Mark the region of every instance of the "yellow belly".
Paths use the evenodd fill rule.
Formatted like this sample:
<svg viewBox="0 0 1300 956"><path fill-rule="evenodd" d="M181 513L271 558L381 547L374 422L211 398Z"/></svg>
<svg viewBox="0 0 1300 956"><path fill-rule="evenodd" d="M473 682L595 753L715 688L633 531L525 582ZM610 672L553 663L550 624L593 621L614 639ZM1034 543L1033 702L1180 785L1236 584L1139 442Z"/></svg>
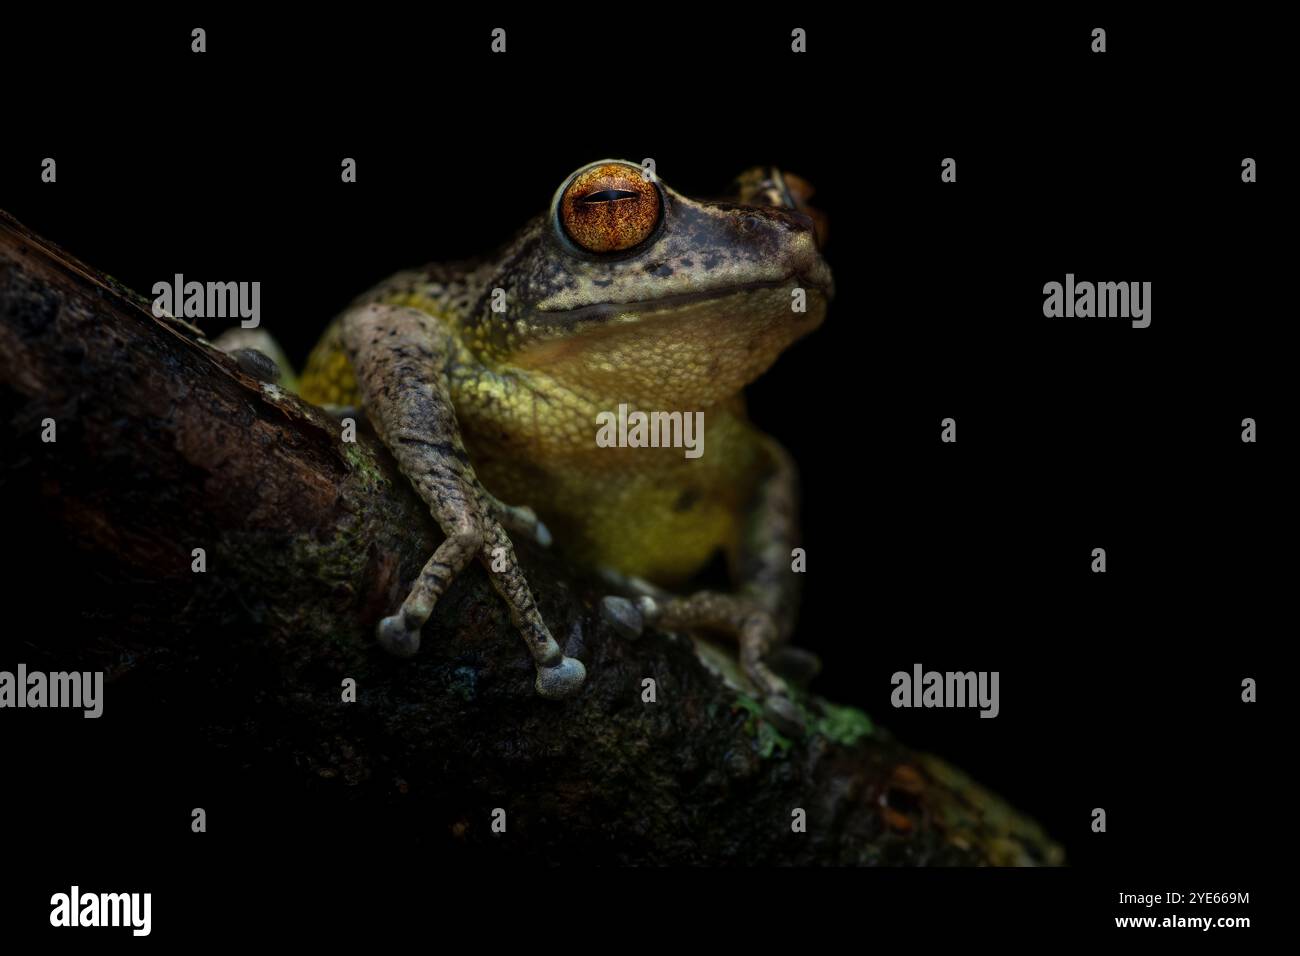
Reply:
<svg viewBox="0 0 1300 956"><path fill-rule="evenodd" d="M600 449L611 458L606 466L578 468L572 460L537 463L514 461L475 447L471 436L470 455L485 486L504 501L532 506L552 532L557 550L586 567L608 567L671 587L698 572L718 551L731 552L739 532L739 519L753 490L753 482L740 477L754 473L740 457L711 458L708 449L701 459L686 460L679 449Z"/></svg>
<svg viewBox="0 0 1300 956"><path fill-rule="evenodd" d="M731 552L740 532L740 521L764 466L759 438L736 406L706 412L703 456L688 460L681 448L597 448L594 406L577 410L564 402L563 420L547 420L538 414L536 401L522 407L516 396L504 396L489 378L471 378L452 387L457 415L472 462L484 486L505 503L531 506L551 530L557 550L584 567L607 567L667 586L682 583L704 567L718 551ZM331 326L309 357L300 382L301 397L316 404L361 405L355 374L344 352L337 326Z"/></svg>

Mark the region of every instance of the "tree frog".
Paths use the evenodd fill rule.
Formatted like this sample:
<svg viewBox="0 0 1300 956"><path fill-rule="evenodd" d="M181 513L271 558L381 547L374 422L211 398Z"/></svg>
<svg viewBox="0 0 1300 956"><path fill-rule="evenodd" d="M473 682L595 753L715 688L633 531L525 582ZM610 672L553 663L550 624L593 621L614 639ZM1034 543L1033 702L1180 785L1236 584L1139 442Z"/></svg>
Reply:
<svg viewBox="0 0 1300 956"><path fill-rule="evenodd" d="M741 392L789 345L821 324L834 289L805 182L780 170L757 168L740 176L728 201L699 201L680 195L640 163L605 159L577 169L558 188L547 211L527 224L495 257L426 267L398 273L354 301L330 326L311 353L300 381L301 397L318 404L361 407L446 535L394 612L377 624L378 642L398 656L417 653L421 630L455 576L475 559L485 567L536 663L536 692L549 699L576 694L586 678L583 663L564 654L540 614L511 545L520 536L554 546L575 563L601 572L624 591L605 600L605 615L623 627L721 631L738 639L741 668L776 713L792 717L787 686L765 658L793 629L797 588L790 557L796 536L796 470L787 452L747 421ZM689 457L671 443L597 442L598 422L621 407L632 412L702 414L701 455ZM681 592L718 552L726 556L735 591Z"/></svg>

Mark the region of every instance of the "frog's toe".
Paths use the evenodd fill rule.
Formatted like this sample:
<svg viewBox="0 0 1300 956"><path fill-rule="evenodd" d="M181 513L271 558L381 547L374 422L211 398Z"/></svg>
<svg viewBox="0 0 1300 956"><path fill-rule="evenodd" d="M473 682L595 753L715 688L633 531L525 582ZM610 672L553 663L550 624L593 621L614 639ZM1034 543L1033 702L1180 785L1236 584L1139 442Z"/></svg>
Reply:
<svg viewBox="0 0 1300 956"><path fill-rule="evenodd" d="M781 733L794 737L802 737L806 731L806 723L802 714L789 698L782 695L769 695L764 699L763 706L764 715Z"/></svg>
<svg viewBox="0 0 1300 956"><path fill-rule="evenodd" d="M611 595L603 598L601 602L601 615L615 630L622 637L634 640L640 636L644 628L644 618L639 609L627 598Z"/></svg>
<svg viewBox="0 0 1300 956"><path fill-rule="evenodd" d="M801 648L790 645L784 645L776 648L768 654L766 660L771 669L778 675L790 683L800 687L806 687L820 673L822 664L818 656Z"/></svg>
<svg viewBox="0 0 1300 956"><path fill-rule="evenodd" d="M393 655L405 658L414 656L418 651L420 643L420 631L418 627L412 628L408 625L404 615L399 613L382 619L377 626L376 632L378 641L383 648Z"/></svg>
<svg viewBox="0 0 1300 956"><path fill-rule="evenodd" d="M671 596L667 591L641 578L627 575L609 566L603 565L596 569L597 573L602 580L613 589L635 598L647 597L665 599Z"/></svg>
<svg viewBox="0 0 1300 956"><path fill-rule="evenodd" d="M278 383L281 377L281 370L273 358L256 348L239 348L228 353L236 362L242 370L254 378L260 381L273 384Z"/></svg>
<svg viewBox="0 0 1300 956"><path fill-rule="evenodd" d="M249 329L238 326L226 330L213 340L212 345L231 356L245 373L265 383L290 382L294 379L293 370L283 350L271 335L263 328Z"/></svg>
<svg viewBox="0 0 1300 956"><path fill-rule="evenodd" d="M553 540L551 532L530 507L507 505L484 490L483 495L495 517L512 537L528 538L542 547L549 547Z"/></svg>
<svg viewBox="0 0 1300 956"><path fill-rule="evenodd" d="M586 674L585 666L577 659L563 656L560 661L553 665L538 667L535 687L540 696L551 699L559 699L573 695L580 689L585 680Z"/></svg>

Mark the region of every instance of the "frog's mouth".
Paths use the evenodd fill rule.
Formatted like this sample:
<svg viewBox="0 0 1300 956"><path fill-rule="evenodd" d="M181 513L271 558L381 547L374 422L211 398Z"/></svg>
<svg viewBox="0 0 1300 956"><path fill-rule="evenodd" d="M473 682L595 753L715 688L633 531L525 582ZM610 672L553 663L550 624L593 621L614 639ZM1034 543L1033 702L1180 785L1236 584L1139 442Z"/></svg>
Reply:
<svg viewBox="0 0 1300 956"><path fill-rule="evenodd" d="M643 316L697 304L729 299L737 294L757 290L783 289L792 291L797 288L818 294L828 301L833 297L833 286L828 279L821 281L808 278L797 273L778 280L748 282L722 288L680 293L640 301L599 303L566 310L543 310L538 313L544 323L564 330L577 329L593 322L602 323L629 315Z"/></svg>
<svg viewBox="0 0 1300 956"><path fill-rule="evenodd" d="M751 282L720 289L663 296L652 301L593 304L569 310L539 313L537 322L553 334L523 348L510 359L513 366L542 372L600 395L675 408L706 408L729 398L768 369L786 347L821 324L833 290L794 274L783 280Z"/></svg>

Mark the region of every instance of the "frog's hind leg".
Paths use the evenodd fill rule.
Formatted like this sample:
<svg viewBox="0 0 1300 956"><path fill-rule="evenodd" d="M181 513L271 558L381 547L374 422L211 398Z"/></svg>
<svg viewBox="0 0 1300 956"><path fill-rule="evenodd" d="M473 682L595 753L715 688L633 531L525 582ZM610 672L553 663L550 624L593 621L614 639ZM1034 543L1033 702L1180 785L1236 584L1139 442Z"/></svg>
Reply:
<svg viewBox="0 0 1300 956"><path fill-rule="evenodd" d="M790 568L791 553L797 533L798 478L793 460L774 440L763 438L771 466L760 485L745 520L740 540L732 555L733 574L740 586L735 594L702 591L689 596L665 598L647 595L639 598L637 608L645 622L663 628L722 630L738 638L741 668L765 698L765 709L774 721L794 731L802 725L801 715L790 701L788 684L771 668L769 657L792 632L798 604L799 578ZM806 670L811 666L806 659L800 665Z"/></svg>
<svg viewBox="0 0 1300 956"><path fill-rule="evenodd" d="M516 557L506 527L529 530L540 539L539 524L529 509L504 506L482 488L463 445L449 394L447 370L457 345L438 319L412 308L370 304L344 314L342 328L343 342L372 424L447 536L429 559L397 613L382 620L377 628L379 643L395 654L409 656L418 650L421 629L452 580L476 557L488 571L493 585L508 605L512 619L524 638L537 667L536 689L544 697L565 697L577 692L586 677L582 662L564 656L539 613Z"/></svg>

